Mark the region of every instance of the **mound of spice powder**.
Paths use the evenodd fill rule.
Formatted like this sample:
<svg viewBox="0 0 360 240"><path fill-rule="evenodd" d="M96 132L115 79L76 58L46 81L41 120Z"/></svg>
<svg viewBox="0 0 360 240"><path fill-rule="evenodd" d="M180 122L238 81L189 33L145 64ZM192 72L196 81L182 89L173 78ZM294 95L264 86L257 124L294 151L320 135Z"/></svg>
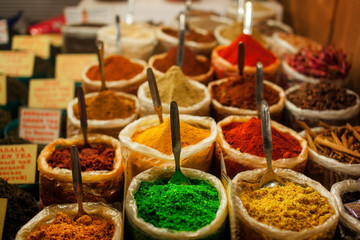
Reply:
<svg viewBox="0 0 360 240"><path fill-rule="evenodd" d="M125 80L131 79L143 71L144 67L142 65L135 63L131 61L127 58L122 56L117 55L113 55L108 57L104 59L104 73L106 81ZM91 80L100 81L101 79L100 73L98 65L90 67L86 74L86 76Z"/></svg>
<svg viewBox="0 0 360 240"><path fill-rule="evenodd" d="M218 51L219 56L234 65L237 65L238 51L238 46L239 42L243 42L245 50L245 66L250 66L255 67L258 61L262 63L264 67L268 66L275 62L277 58L272 53L257 42L254 38L249 35L241 34L228 46Z"/></svg>
<svg viewBox="0 0 360 240"><path fill-rule="evenodd" d="M184 50L184 60L181 69L185 75L191 76L195 76L203 74L208 72L210 68L210 64L209 60L203 61L198 60L195 53L187 47L185 45ZM177 51L178 48L179 47L175 46L169 50L166 54L164 58L159 59L161 58L155 60L153 64L154 67L162 72L166 72L171 66L176 65Z"/></svg>
<svg viewBox="0 0 360 240"><path fill-rule="evenodd" d="M46 239L77 239L94 240L98 239L105 240L109 240L113 238L114 233L115 229L114 225L111 220L106 219L95 215L90 215L92 216L85 215L79 218L75 221L73 221L73 218L63 213L59 212L53 221L47 224L42 225L30 234L26 239L29 240L39 239L37 240Z"/></svg>
<svg viewBox="0 0 360 240"><path fill-rule="evenodd" d="M256 220L260 222L283 230L300 231L313 228L326 222L334 213L334 211L326 198L309 186L304 187L291 182L285 182L285 186L276 186L273 188L258 188L258 183L253 183L243 182L240 184L244 190L240 194L240 198L249 215Z"/></svg>
<svg viewBox="0 0 360 240"><path fill-rule="evenodd" d="M113 164L115 155L115 151L112 147L108 147L104 144L98 144L95 146L90 147L86 147L83 145L76 145L78 149L80 159L81 171L87 171L106 170L111 171L113 168ZM55 168L60 168L71 169L70 146L60 148L56 149L51 155L47 162L50 167Z"/></svg>
<svg viewBox="0 0 360 240"><path fill-rule="evenodd" d="M245 109L256 110L256 102L255 85L255 81L249 79L239 78L233 78L221 84L213 86L213 97L220 103L225 106L235 107ZM263 95L264 99L268 102L270 106L278 103L280 99L279 92L274 89L268 85L264 84L264 88Z"/></svg>
<svg viewBox="0 0 360 240"><path fill-rule="evenodd" d="M215 38L213 33L211 32L206 33L208 34L202 34L190 29L185 32L185 40L188 41L192 41L200 43L205 43L212 42L216 41L216 38ZM177 30L175 30L168 28L164 28L162 31L166 34L171 36L177 38L179 34Z"/></svg>
<svg viewBox="0 0 360 240"><path fill-rule="evenodd" d="M195 231L211 223L215 216L220 204L217 189L210 185L205 180L189 179L192 185L180 185L168 183L169 179L162 179L154 182L141 182L139 189L134 195L138 211L138 217L144 219L144 221L152 224L156 227L169 229L179 231Z"/></svg>
<svg viewBox="0 0 360 240"><path fill-rule="evenodd" d="M261 125L261 120L253 117L251 119L243 123L239 122L232 122L222 127L222 131L223 131L226 142L230 144L233 148L243 153L247 153L261 157L265 157L263 146L262 134ZM286 133L281 132L271 126L273 146L272 159L275 160L283 158L292 158L297 156L302 152L302 148L298 140Z"/></svg>
<svg viewBox="0 0 360 240"><path fill-rule="evenodd" d="M108 90L104 91L100 91L98 95L91 97L85 99L86 105L86 111L88 119L97 120L110 120L118 118L126 118L132 115L135 111L136 106L135 105L135 100L118 95L114 91ZM73 107L74 114L78 120L79 118L79 111L78 104L75 104Z"/></svg>

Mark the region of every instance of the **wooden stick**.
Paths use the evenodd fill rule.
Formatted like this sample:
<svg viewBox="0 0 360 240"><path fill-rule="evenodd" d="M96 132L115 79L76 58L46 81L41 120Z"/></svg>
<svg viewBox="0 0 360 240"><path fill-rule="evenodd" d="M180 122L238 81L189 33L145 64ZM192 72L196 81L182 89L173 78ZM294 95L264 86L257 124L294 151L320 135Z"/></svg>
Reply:
<svg viewBox="0 0 360 240"><path fill-rule="evenodd" d="M296 121L300 127L304 129L305 131L309 131L308 132L312 138L315 138L316 137L316 133L314 133L311 129L304 121L296 120Z"/></svg>
<svg viewBox="0 0 360 240"><path fill-rule="evenodd" d="M332 130L331 135L334 140L336 144L342 145L342 143L338 137L335 132L333 132Z"/></svg>
<svg viewBox="0 0 360 240"><path fill-rule="evenodd" d="M336 150L347 153L353 156L360 158L360 154L350 150L346 148L341 145L336 144L331 142L326 139L322 138L321 136L317 136L314 141L318 143L333 149Z"/></svg>
<svg viewBox="0 0 360 240"><path fill-rule="evenodd" d="M310 135L311 134L307 131L309 130L305 130L305 137L308 142L310 148L317 152L318 152L317 147L316 147L312 138Z"/></svg>
<svg viewBox="0 0 360 240"><path fill-rule="evenodd" d="M349 130L350 128L350 130L353 134L356 139L360 142L360 134L348 123L347 122L346 126Z"/></svg>
<svg viewBox="0 0 360 240"><path fill-rule="evenodd" d="M350 148L353 144L355 140L354 136L351 136L348 140L348 145Z"/></svg>
<svg viewBox="0 0 360 240"><path fill-rule="evenodd" d="M346 148L348 148L348 141L346 135L347 132L345 131L343 135L341 137L342 145Z"/></svg>

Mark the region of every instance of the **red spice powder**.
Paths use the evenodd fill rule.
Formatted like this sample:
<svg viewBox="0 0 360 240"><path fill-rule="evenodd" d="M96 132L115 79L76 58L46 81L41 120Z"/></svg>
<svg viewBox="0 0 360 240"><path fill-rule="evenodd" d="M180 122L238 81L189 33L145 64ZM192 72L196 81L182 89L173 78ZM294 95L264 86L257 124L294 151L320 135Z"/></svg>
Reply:
<svg viewBox="0 0 360 240"><path fill-rule="evenodd" d="M185 45L184 50L184 59L183 64L181 68L184 74L190 76L195 76L203 74L209 71L210 67L210 63L209 60L204 61L200 61L196 58L196 54L191 50L187 47ZM176 46L172 48L167 52L165 57L160 59L156 59L154 62L154 67L164 73L168 70L171 66L176 65L176 61L177 53L178 46Z"/></svg>
<svg viewBox="0 0 360 240"><path fill-rule="evenodd" d="M86 148L82 145L76 145L78 149L79 153L81 167L81 171L88 171L105 170L109 171L113 169L113 163L115 155L115 149L108 147L104 144L98 144L96 147ZM70 146L56 149L52 154L48 160L48 165L53 168L60 168L71 169L70 150Z"/></svg>
<svg viewBox="0 0 360 240"><path fill-rule="evenodd" d="M238 122L233 122L229 124L222 127L223 132L226 140L233 148L242 152L252 154L261 157L265 157L263 146L261 126L261 120L253 117L246 122L242 123ZM297 156L301 153L302 149L300 144L295 138L290 135L286 133L281 132L272 127L271 126L273 146L272 159L275 160L283 158L292 158Z"/></svg>
<svg viewBox="0 0 360 240"><path fill-rule="evenodd" d="M219 56L223 58L232 64L237 66L238 50L238 46L239 42L243 42L245 50L245 66L256 66L257 62L261 61L264 67L265 67L275 62L276 58L272 53L257 42L254 38L249 35L241 34L228 46L218 51Z"/></svg>

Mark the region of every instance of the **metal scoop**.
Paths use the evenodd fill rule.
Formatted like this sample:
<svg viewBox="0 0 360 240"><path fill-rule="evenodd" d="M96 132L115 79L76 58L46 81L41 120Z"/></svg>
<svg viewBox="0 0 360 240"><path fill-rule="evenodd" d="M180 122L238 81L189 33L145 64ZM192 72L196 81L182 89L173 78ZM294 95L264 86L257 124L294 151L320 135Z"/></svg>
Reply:
<svg viewBox="0 0 360 240"><path fill-rule="evenodd" d="M176 65L181 68L183 63L184 53L185 35L185 25L186 21L185 14L182 12L181 11L179 18L179 42L177 52Z"/></svg>
<svg viewBox="0 0 360 240"><path fill-rule="evenodd" d="M101 79L101 91L107 90L106 84L105 81L104 64L104 43L102 41L98 40L96 41L97 51L98 59L99 63L99 67Z"/></svg>
<svg viewBox="0 0 360 240"><path fill-rule="evenodd" d="M252 33L252 3L251 1L247 1L245 4L245 11L243 23L243 33L249 35L253 34Z"/></svg>
<svg viewBox="0 0 360 240"><path fill-rule="evenodd" d="M121 54L121 23L120 16L118 15L116 15L116 43L117 53L120 54Z"/></svg>
<svg viewBox="0 0 360 240"><path fill-rule="evenodd" d="M163 123L162 111L162 107L160 98L159 94L155 77L151 68L149 66L147 69L147 78L151 95L154 108L154 109L158 116L160 124L161 123Z"/></svg>
<svg viewBox="0 0 360 240"><path fill-rule="evenodd" d="M126 15L126 23L130 25L131 24L133 24L134 20L134 12L135 4L135 0L128 0L128 13Z"/></svg>
<svg viewBox="0 0 360 240"><path fill-rule="evenodd" d="M243 71L245 63L245 51L244 44L243 42L239 42L238 47L238 58L237 60L238 64L238 68L239 74L242 78L243 76Z"/></svg>
<svg viewBox="0 0 360 240"><path fill-rule="evenodd" d="M181 172L180 165L181 142L180 137L180 131L179 116L178 107L176 101L172 101L170 107L170 113L171 131L172 145L172 149L174 156L176 169L174 174L169 181L169 183L171 183L179 185L191 185L190 181L187 179L185 175Z"/></svg>
<svg viewBox="0 0 360 240"><path fill-rule="evenodd" d="M258 116L261 120L261 107L263 99L263 66L261 62L258 62L256 66L256 104Z"/></svg>
<svg viewBox="0 0 360 240"><path fill-rule="evenodd" d="M88 141L88 134L87 136L88 130L87 120L86 105L84 95L84 93L82 87L78 87L77 90L78 103L79 115L80 121L84 139L84 146L90 146L89 142Z"/></svg>

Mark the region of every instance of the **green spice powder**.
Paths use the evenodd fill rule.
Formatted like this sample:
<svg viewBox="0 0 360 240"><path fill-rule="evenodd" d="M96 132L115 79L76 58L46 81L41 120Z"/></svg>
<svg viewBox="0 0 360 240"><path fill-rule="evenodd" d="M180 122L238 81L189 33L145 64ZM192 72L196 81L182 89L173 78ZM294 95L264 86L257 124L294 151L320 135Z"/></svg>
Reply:
<svg viewBox="0 0 360 240"><path fill-rule="evenodd" d="M138 190L134 195L136 201L138 212L138 217L143 218L146 222L150 223L159 228L163 228L180 231L195 231L211 223L214 218L219 207L219 200L218 193L215 187L209 185L206 181L202 180L190 179L191 185L178 185L168 183L168 179L164 179L153 182L142 182Z"/></svg>

